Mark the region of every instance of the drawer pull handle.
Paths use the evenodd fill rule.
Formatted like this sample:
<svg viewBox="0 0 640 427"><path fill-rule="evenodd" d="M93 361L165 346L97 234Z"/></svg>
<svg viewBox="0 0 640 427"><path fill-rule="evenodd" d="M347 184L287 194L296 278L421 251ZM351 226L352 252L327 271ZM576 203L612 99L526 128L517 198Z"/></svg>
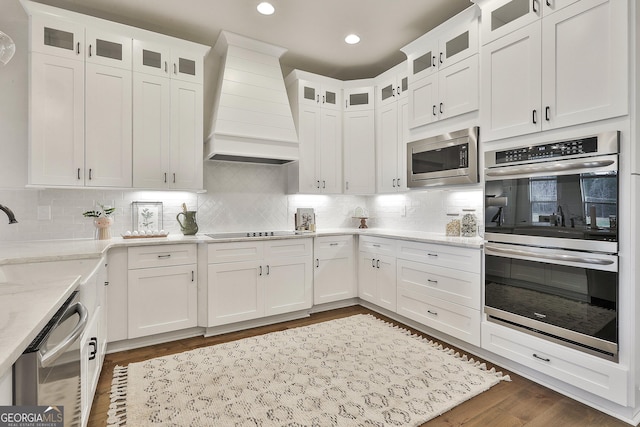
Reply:
<svg viewBox="0 0 640 427"><path fill-rule="evenodd" d="M438 254L428 253L427 255L430 257L438 257Z"/></svg>
<svg viewBox="0 0 640 427"><path fill-rule="evenodd" d="M336 242L332 243L330 243L330 246L338 246L338 243Z"/></svg>
<svg viewBox="0 0 640 427"><path fill-rule="evenodd" d="M266 267L266 272L267 270L266 274L269 275L270 273L270 267L268 264Z"/></svg>
<svg viewBox="0 0 640 427"><path fill-rule="evenodd" d="M377 263L377 267L379 270L380 266L380 260L377 260L376 265Z"/></svg>
<svg viewBox="0 0 640 427"><path fill-rule="evenodd" d="M534 352L533 357L543 361L545 362L549 362L552 361L548 358L545 358L537 355L537 353L536 355Z"/></svg>
<svg viewBox="0 0 640 427"><path fill-rule="evenodd" d="M262 276L262 272L263 268L262 266L259 266L259 276Z"/></svg>
<svg viewBox="0 0 640 427"><path fill-rule="evenodd" d="M375 259L372 259L372 267L375 268Z"/></svg>
<svg viewBox="0 0 640 427"><path fill-rule="evenodd" d="M430 310L427 310L428 313L433 315L436 316L438 315L438 313Z"/></svg>
<svg viewBox="0 0 640 427"><path fill-rule="evenodd" d="M374 244L371 246L379 248L380 246L380 244Z"/></svg>
<svg viewBox="0 0 640 427"><path fill-rule="evenodd" d="M437 284L438 282L437 280L427 279L428 282L431 283Z"/></svg>
<svg viewBox="0 0 640 427"><path fill-rule="evenodd" d="M165 255L158 255L157 257L160 259L166 259L171 257L171 254L167 254Z"/></svg>
<svg viewBox="0 0 640 427"><path fill-rule="evenodd" d="M319 259L316 259L316 268L319 268Z"/></svg>
<svg viewBox="0 0 640 427"><path fill-rule="evenodd" d="M89 356L88 360L90 361L95 360L97 354L98 348L98 342L97 337L91 337L89 342L89 346L92 348L89 352Z"/></svg>
<svg viewBox="0 0 640 427"><path fill-rule="evenodd" d="M195 277L194 276L194 272L192 269L191 274L191 282L194 282Z"/></svg>

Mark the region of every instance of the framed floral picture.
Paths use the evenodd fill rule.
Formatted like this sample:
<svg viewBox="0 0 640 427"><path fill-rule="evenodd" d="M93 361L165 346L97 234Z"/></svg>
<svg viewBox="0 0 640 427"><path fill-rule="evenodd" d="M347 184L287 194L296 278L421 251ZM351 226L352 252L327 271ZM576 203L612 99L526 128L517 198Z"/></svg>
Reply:
<svg viewBox="0 0 640 427"><path fill-rule="evenodd" d="M163 229L163 202L132 202L132 230L137 231L145 231L149 230L154 231L159 231Z"/></svg>

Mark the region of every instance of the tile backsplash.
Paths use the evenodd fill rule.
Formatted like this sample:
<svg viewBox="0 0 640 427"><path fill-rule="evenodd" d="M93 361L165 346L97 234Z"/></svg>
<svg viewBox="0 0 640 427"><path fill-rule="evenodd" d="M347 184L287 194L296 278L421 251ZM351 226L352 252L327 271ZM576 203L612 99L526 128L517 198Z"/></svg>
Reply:
<svg viewBox="0 0 640 427"><path fill-rule="evenodd" d="M12 209L19 223L10 226L0 211L0 241L94 238L95 230L92 219L83 217L82 213L93 209L99 204L116 207L112 235L117 236L132 228L132 201L163 202L163 229L173 234L181 232L176 217L185 202L189 210L197 210L197 220L200 233L229 231L293 229L296 209L302 207L315 209L318 228L358 227L360 220L352 218L357 207L369 210L369 227L375 227L443 233L450 214L461 213L463 209L475 209L482 225L482 190L478 188L462 190L423 190L391 195L363 196L339 195L286 195L286 169L280 166L206 161L204 169L204 185L207 191L203 193L156 191L76 189L0 189L0 203Z"/></svg>

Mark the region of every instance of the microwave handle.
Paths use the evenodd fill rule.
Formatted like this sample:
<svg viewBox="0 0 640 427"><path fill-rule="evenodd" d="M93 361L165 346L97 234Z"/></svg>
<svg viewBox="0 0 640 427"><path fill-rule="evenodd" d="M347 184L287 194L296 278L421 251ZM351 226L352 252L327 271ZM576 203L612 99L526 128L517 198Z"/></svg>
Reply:
<svg viewBox="0 0 640 427"><path fill-rule="evenodd" d="M600 265L610 265L615 263L611 260L577 256L571 255L548 253L550 254L545 254L517 249L509 249L498 247L488 244L485 247L485 253L491 255L491 252L498 254L524 256L534 258L544 259L558 261L573 262Z"/></svg>
<svg viewBox="0 0 640 427"><path fill-rule="evenodd" d="M540 172L550 173L589 168L598 168L612 165L616 161L609 159L605 160L587 161L567 162L548 164L541 164L526 166L520 168L496 169L489 170L485 172L486 176L498 177L502 176L523 175Z"/></svg>

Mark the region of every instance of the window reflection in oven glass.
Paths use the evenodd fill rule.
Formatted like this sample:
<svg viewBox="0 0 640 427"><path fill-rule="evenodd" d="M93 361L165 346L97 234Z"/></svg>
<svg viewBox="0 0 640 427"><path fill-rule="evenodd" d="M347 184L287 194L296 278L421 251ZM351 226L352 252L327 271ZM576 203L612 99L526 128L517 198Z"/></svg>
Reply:
<svg viewBox="0 0 640 427"><path fill-rule="evenodd" d="M486 266L485 299L487 306L580 333L612 342L617 342L617 273L525 260L486 255Z"/></svg>

